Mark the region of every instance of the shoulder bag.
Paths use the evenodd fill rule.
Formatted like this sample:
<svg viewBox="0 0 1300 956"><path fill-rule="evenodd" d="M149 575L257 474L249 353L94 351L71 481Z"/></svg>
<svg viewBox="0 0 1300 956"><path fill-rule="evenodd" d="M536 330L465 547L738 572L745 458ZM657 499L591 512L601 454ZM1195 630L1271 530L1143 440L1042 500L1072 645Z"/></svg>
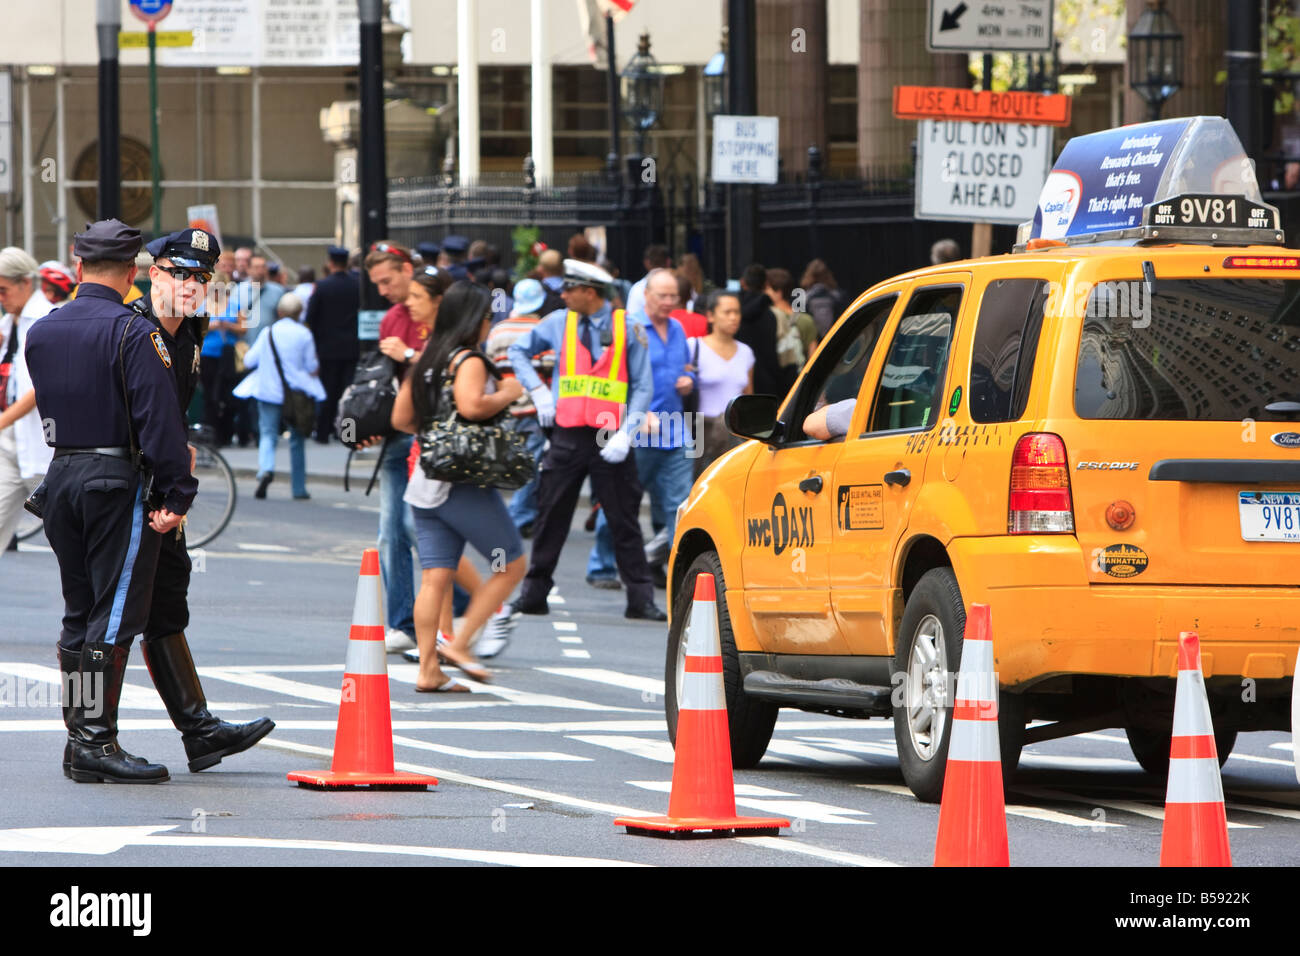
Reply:
<svg viewBox="0 0 1300 956"><path fill-rule="evenodd" d="M698 412L700 399L699 376L699 360L700 340L697 336L694 340L694 350L691 361L691 367L695 374L695 385L689 393L680 397L683 413L692 415Z"/></svg>
<svg viewBox="0 0 1300 956"><path fill-rule="evenodd" d="M420 465L426 477L435 480L512 490L520 488L532 478L536 468L534 456L526 447L524 434L510 427L508 408L485 421L471 421L460 415L456 408L453 389L455 374L463 360L475 355L488 360L479 353L466 349L442 372L440 390L433 418L422 426L418 435Z"/></svg>
<svg viewBox="0 0 1300 956"><path fill-rule="evenodd" d="M288 423L305 438L311 435L316 418L315 399L305 392L291 388L287 381L272 332L274 325L265 330L283 388L283 400L281 416L282 424Z"/></svg>

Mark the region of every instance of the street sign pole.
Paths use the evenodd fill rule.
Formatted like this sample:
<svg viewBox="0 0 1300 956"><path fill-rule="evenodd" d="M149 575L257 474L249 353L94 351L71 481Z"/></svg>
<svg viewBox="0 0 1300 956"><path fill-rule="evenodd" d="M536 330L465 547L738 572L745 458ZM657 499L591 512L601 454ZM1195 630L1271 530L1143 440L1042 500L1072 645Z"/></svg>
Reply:
<svg viewBox="0 0 1300 956"><path fill-rule="evenodd" d="M153 232L155 237L162 234L160 171L157 72L156 56L157 42L155 21L148 23L148 72L150 124L151 175L153 218Z"/></svg>
<svg viewBox="0 0 1300 956"><path fill-rule="evenodd" d="M120 214L120 143L118 37L120 26L120 10L117 0L97 0L97 33L99 52L98 79L98 184L96 216L100 219L117 218Z"/></svg>

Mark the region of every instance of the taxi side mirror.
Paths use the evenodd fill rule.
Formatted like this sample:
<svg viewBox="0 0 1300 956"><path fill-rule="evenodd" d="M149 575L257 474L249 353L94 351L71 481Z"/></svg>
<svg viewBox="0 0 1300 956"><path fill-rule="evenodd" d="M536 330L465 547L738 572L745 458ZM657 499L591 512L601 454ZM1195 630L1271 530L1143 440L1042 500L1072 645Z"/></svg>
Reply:
<svg viewBox="0 0 1300 956"><path fill-rule="evenodd" d="M739 437L758 440L768 444L774 444L779 440L782 429L777 417L781 399L771 395L758 394L737 396L730 401L726 409L724 419L729 430Z"/></svg>

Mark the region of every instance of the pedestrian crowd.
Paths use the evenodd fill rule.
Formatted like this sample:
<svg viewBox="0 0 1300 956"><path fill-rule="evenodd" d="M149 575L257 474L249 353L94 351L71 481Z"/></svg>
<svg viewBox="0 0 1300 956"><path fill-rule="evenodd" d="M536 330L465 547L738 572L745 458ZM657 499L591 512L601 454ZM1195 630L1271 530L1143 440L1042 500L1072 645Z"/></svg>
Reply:
<svg viewBox="0 0 1300 956"><path fill-rule="evenodd" d="M750 392L784 394L848 301L824 262L816 258L800 273L752 264L734 288L715 288L692 253L674 263L667 246L652 244L642 253L643 274L629 282L579 232L561 249L537 248L533 268L513 277L493 245L454 235L410 247L385 239L358 253L330 246L322 267L290 270L253 247L240 247L216 256L202 294L206 323L197 352L200 397L191 411L217 445L257 445L256 498L266 498L275 477L277 444L288 435L290 494L308 500L306 443L341 441L354 450L372 448L379 491L378 545L385 592L386 647L420 663L418 691L459 692L468 688L441 672L440 659L474 681L491 678L479 659L499 655L519 614L546 613L555 569L586 483L590 488L584 527L594 534L585 579L594 588L625 591L627 618L665 620L654 590L663 587L679 508L706 467L739 443L723 420L730 399ZM38 264L18 248L0 250L0 498L0 541L9 541L32 482L47 470L55 442L44 434L21 348L32 324L76 295L77 272L56 262ZM533 467L516 482L496 487L433 468L432 425L450 414L469 435L505 434ZM354 382L377 378L388 387L381 425L356 435L357 422L346 414ZM373 335L378 351L363 356L359 322L362 271L389 306ZM464 552L468 543L492 566L485 579ZM649 528L640 525L642 494L649 499Z"/></svg>

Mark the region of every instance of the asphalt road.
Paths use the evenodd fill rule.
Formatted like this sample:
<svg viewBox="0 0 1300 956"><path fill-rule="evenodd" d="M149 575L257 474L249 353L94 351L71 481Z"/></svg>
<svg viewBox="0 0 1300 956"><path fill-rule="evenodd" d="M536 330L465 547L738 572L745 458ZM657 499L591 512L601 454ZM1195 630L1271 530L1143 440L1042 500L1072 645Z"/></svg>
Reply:
<svg viewBox="0 0 1300 956"><path fill-rule="evenodd" d="M615 815L665 813L672 770L662 708L665 625L624 621L622 593L591 590L582 577L591 536L577 527L564 554L550 617L522 617L491 684L474 684L474 694L435 700L413 691L415 666L388 657L398 769L432 773L442 782L428 792L315 792L287 783L287 771L328 767L360 554L374 540L378 502L327 482L313 483L311 502L290 502L286 482L273 485L269 501L253 501L246 480L232 526L200 555L192 591L191 643L213 711L235 721L270 714L278 729L258 747L202 774L187 774L180 738L171 726L136 652L121 713L121 739L128 749L171 766L172 781L149 787L77 785L62 777L59 762L63 740L54 649L62 609L55 560L40 544L0 558L0 865L217 866L241 865L616 864L764 866L795 865L925 865L932 862L939 807L918 803L902 784L889 721L852 721L785 710L762 766L735 774L740 813L790 817L793 827L776 838L669 841L627 835L612 822ZM1139 770L1119 729L1026 747L1007 812L1012 865L1153 866L1159 858L1164 786ZM1300 801L1287 734L1243 734L1223 773L1235 865L1293 864L1300 844Z"/></svg>

